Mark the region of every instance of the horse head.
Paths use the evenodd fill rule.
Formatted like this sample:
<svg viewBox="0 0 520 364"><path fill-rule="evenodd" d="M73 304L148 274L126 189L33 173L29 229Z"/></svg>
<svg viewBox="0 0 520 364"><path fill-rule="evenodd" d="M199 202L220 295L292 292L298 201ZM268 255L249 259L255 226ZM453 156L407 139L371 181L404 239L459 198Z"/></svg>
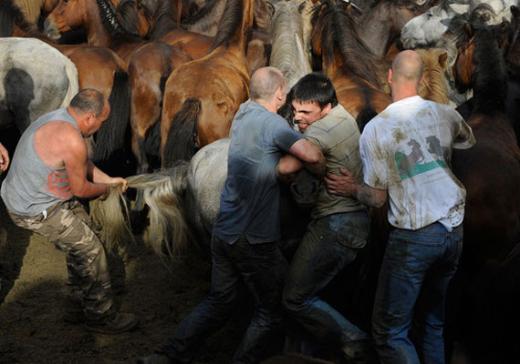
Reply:
<svg viewBox="0 0 520 364"><path fill-rule="evenodd" d="M88 28L90 32L95 33L100 37L108 38L119 35L134 36L144 36L148 33L149 28L142 12L138 12L133 19L132 31L127 31L120 23L116 9L119 1L115 4L108 0L60 0L55 9L50 13L45 22L45 33L50 37L56 39L60 37L62 33L79 27Z"/></svg>

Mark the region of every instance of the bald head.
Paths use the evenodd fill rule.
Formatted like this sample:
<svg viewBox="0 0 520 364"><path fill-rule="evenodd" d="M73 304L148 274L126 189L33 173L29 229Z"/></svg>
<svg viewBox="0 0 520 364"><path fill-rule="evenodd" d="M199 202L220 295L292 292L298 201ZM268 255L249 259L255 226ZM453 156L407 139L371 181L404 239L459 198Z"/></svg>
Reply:
<svg viewBox="0 0 520 364"><path fill-rule="evenodd" d="M251 99L256 101L260 100L269 101L274 97L277 90L281 88L285 89L287 83L284 76L277 68L271 67L262 67L255 71L250 80L250 95Z"/></svg>
<svg viewBox="0 0 520 364"><path fill-rule="evenodd" d="M418 83L421 78L423 70L423 63L421 58L419 54L412 50L407 50L399 53L395 58L392 64L393 81L405 81Z"/></svg>

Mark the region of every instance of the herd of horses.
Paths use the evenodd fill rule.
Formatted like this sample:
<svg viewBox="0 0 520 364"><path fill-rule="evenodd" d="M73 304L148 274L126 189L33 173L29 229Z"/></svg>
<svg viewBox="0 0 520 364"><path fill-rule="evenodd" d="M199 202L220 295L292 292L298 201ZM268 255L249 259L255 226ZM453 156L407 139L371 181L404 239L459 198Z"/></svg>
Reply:
<svg viewBox="0 0 520 364"><path fill-rule="evenodd" d="M446 335L454 363L462 357L469 363L517 363L520 349L515 343L516 329L520 324L520 195L518 188L520 181L520 15L517 0L375 0L362 2L333 0L210 0L195 3L187 0L1 0L0 13L0 129L14 123L21 131L39 115L66 104L78 88L97 87L109 100L113 112L94 139L93 158L111 174L109 159L119 151L132 152L138 176L128 177L130 186L139 190L137 207L147 204L150 224L147 235L156 252L174 255L197 243L207 247L227 170L228 135L235 111L248 97L249 76L257 68L268 64L280 68L291 85L311 70L321 70L333 81L340 103L357 119L360 129L391 102L385 74L395 53L403 47L418 49L426 68L419 92L425 98L457 106L474 131L478 143L469 150L454 152L451 162L454 173L467 189L464 252L449 295ZM389 227L384 208L372 211L371 241L337 283L343 293L340 305L347 316L368 329L375 285ZM117 195L96 204L96 219L103 221L105 240L112 242L134 238ZM284 191L283 225L285 241L297 241L305 227L295 216L307 216L308 211L296 203L294 189ZM317 184L302 177L298 191L314 191Z"/></svg>

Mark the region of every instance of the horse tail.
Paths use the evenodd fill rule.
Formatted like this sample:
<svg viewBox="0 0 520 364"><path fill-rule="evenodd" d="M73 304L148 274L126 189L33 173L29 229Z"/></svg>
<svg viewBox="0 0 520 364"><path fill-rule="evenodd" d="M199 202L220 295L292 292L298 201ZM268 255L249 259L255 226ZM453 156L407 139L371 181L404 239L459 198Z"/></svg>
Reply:
<svg viewBox="0 0 520 364"><path fill-rule="evenodd" d="M94 153L94 161L100 161L108 159L113 152L124 147L125 136L130 116L130 109L128 105L130 104L130 92L128 76L127 72L123 71L116 71L114 74L113 84L109 98L109 103L111 107L110 116L103 124L96 134L96 147Z"/></svg>
<svg viewBox="0 0 520 364"><path fill-rule="evenodd" d="M136 175L127 178L128 186L142 192L145 203L149 208L149 225L144 235L144 241L159 255L165 257L173 257L178 256L185 252L190 235L182 207L182 197L187 187L187 175L189 163L185 161L181 161L171 168L157 173ZM102 228L100 236L105 243L108 249L118 246L124 246L124 242L134 242L127 205L120 188L112 188L105 200L98 199L91 202L91 215L94 221Z"/></svg>
<svg viewBox="0 0 520 364"><path fill-rule="evenodd" d="M197 126L201 108L201 103L199 99L195 98L189 98L184 101L182 108L177 112L173 118L164 149L162 165L167 168L171 167L173 162L177 160L190 160L195 153L197 148L196 137L197 139Z"/></svg>
<svg viewBox="0 0 520 364"><path fill-rule="evenodd" d="M65 57L65 71L67 78L69 82L67 92L60 106L62 108L69 106L70 102L74 96L78 93L79 89L78 73L75 65L69 58Z"/></svg>

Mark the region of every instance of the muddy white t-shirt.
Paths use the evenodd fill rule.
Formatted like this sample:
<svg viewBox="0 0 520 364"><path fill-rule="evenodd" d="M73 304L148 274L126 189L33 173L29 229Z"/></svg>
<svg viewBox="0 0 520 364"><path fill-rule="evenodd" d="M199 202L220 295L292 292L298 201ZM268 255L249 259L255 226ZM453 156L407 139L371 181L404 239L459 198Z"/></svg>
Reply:
<svg viewBox="0 0 520 364"><path fill-rule="evenodd" d="M450 230L463 222L466 191L463 185L453 174L450 168L450 161L453 148L463 149L471 147L475 142L472 130L452 107L425 100L418 96L413 96L393 103L367 124L360 138L360 153L363 163L364 182L374 188L388 190L390 207L388 214L389 223L398 228L416 230L438 221Z"/></svg>

